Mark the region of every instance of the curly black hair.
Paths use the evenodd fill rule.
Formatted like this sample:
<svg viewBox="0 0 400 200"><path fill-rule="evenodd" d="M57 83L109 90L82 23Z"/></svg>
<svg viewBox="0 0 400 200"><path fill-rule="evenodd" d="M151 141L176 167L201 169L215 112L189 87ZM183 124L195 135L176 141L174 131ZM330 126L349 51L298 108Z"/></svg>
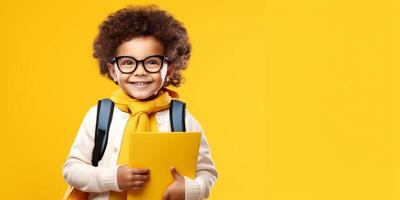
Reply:
<svg viewBox="0 0 400 200"><path fill-rule="evenodd" d="M153 36L159 40L165 47L165 54L175 65L175 72L163 86L167 86L171 84L176 87L179 87L183 81L181 71L187 68L187 66L191 53L191 46L187 32L182 23L178 21L170 14L162 10L156 5L130 5L109 15L105 21L99 26L99 32L93 44L93 57L97 59L99 63L100 73L112 80L112 78L108 71L107 64L116 55L118 47L124 42L139 36Z"/></svg>

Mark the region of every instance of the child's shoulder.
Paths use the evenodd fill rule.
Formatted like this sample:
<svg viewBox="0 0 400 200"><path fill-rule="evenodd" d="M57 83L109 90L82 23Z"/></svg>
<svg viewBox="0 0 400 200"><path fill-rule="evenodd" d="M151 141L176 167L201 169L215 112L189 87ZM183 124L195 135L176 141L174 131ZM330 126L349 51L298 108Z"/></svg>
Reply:
<svg viewBox="0 0 400 200"><path fill-rule="evenodd" d="M187 109L185 109L185 124L189 131L189 128L193 130L191 131L201 131L202 129L202 128L199 122L198 121L191 112Z"/></svg>
<svg viewBox="0 0 400 200"><path fill-rule="evenodd" d="M165 110L158 111L156 114L157 119L162 120L163 118L168 119L170 118L170 111L169 109L165 109ZM198 123L194 116L191 113L186 107L185 110L185 114L184 112L185 120L185 121L189 122L193 122Z"/></svg>
<svg viewBox="0 0 400 200"><path fill-rule="evenodd" d="M97 111L97 104L95 105L93 105L88 108L90 109L87 109L83 120L83 123L94 122L92 121L96 119Z"/></svg>
<svg viewBox="0 0 400 200"><path fill-rule="evenodd" d="M187 131L201 131L202 129L201 125L200 124L193 115L186 107L185 109L184 118L185 124ZM161 124L166 123L170 123L171 116L170 115L170 111L169 109L165 109L156 113L156 118Z"/></svg>
<svg viewBox="0 0 400 200"><path fill-rule="evenodd" d="M98 112L99 112L98 104L94 104L90 106L87 111L86 114L85 118L96 119L97 113ZM123 116L121 115L126 116L120 113L125 113L119 109L115 104L112 110L113 114L113 116L117 115L118 116Z"/></svg>
<svg viewBox="0 0 400 200"><path fill-rule="evenodd" d="M89 106L89 108L87 112L87 115L96 115L97 111L97 109L98 105L96 104Z"/></svg>

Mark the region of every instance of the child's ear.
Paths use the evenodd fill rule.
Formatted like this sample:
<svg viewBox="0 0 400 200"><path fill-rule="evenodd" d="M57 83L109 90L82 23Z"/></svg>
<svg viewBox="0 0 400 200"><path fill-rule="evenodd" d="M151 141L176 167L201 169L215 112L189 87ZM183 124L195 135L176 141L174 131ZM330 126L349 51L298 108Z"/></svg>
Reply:
<svg viewBox="0 0 400 200"><path fill-rule="evenodd" d="M167 72L167 76L172 76L174 74L175 70L175 63L173 63L169 65Z"/></svg>
<svg viewBox="0 0 400 200"><path fill-rule="evenodd" d="M117 82L117 78L114 67L111 63L107 63L108 70L110 75L114 82Z"/></svg>

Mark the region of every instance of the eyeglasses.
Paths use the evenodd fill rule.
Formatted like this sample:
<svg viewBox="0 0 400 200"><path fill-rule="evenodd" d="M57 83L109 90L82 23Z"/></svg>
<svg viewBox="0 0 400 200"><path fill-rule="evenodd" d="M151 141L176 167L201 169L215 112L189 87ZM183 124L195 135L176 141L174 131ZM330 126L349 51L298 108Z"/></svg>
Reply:
<svg viewBox="0 0 400 200"><path fill-rule="evenodd" d="M116 62L118 69L123 73L127 74L132 73L136 70L139 63L143 63L142 64L145 70L146 71L150 73L156 73L160 71L165 61L169 62L170 61L166 56L160 55L152 55L142 60L138 60L132 57L128 56L121 56L115 57L111 60L111 64L112 63Z"/></svg>

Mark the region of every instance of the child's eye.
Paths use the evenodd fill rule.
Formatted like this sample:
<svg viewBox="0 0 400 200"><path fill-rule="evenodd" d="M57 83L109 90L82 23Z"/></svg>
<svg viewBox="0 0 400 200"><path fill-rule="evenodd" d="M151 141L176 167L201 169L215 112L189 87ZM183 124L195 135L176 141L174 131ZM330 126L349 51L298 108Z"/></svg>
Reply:
<svg viewBox="0 0 400 200"><path fill-rule="evenodd" d="M157 59L153 59L155 58L148 60L144 63L147 65L157 65L157 66L161 64L161 63L162 62Z"/></svg>
<svg viewBox="0 0 400 200"><path fill-rule="evenodd" d="M130 65L134 63L131 61L125 61L121 64L128 65Z"/></svg>
<svg viewBox="0 0 400 200"><path fill-rule="evenodd" d="M134 61L126 59L120 61L120 65L133 65L136 63Z"/></svg>

